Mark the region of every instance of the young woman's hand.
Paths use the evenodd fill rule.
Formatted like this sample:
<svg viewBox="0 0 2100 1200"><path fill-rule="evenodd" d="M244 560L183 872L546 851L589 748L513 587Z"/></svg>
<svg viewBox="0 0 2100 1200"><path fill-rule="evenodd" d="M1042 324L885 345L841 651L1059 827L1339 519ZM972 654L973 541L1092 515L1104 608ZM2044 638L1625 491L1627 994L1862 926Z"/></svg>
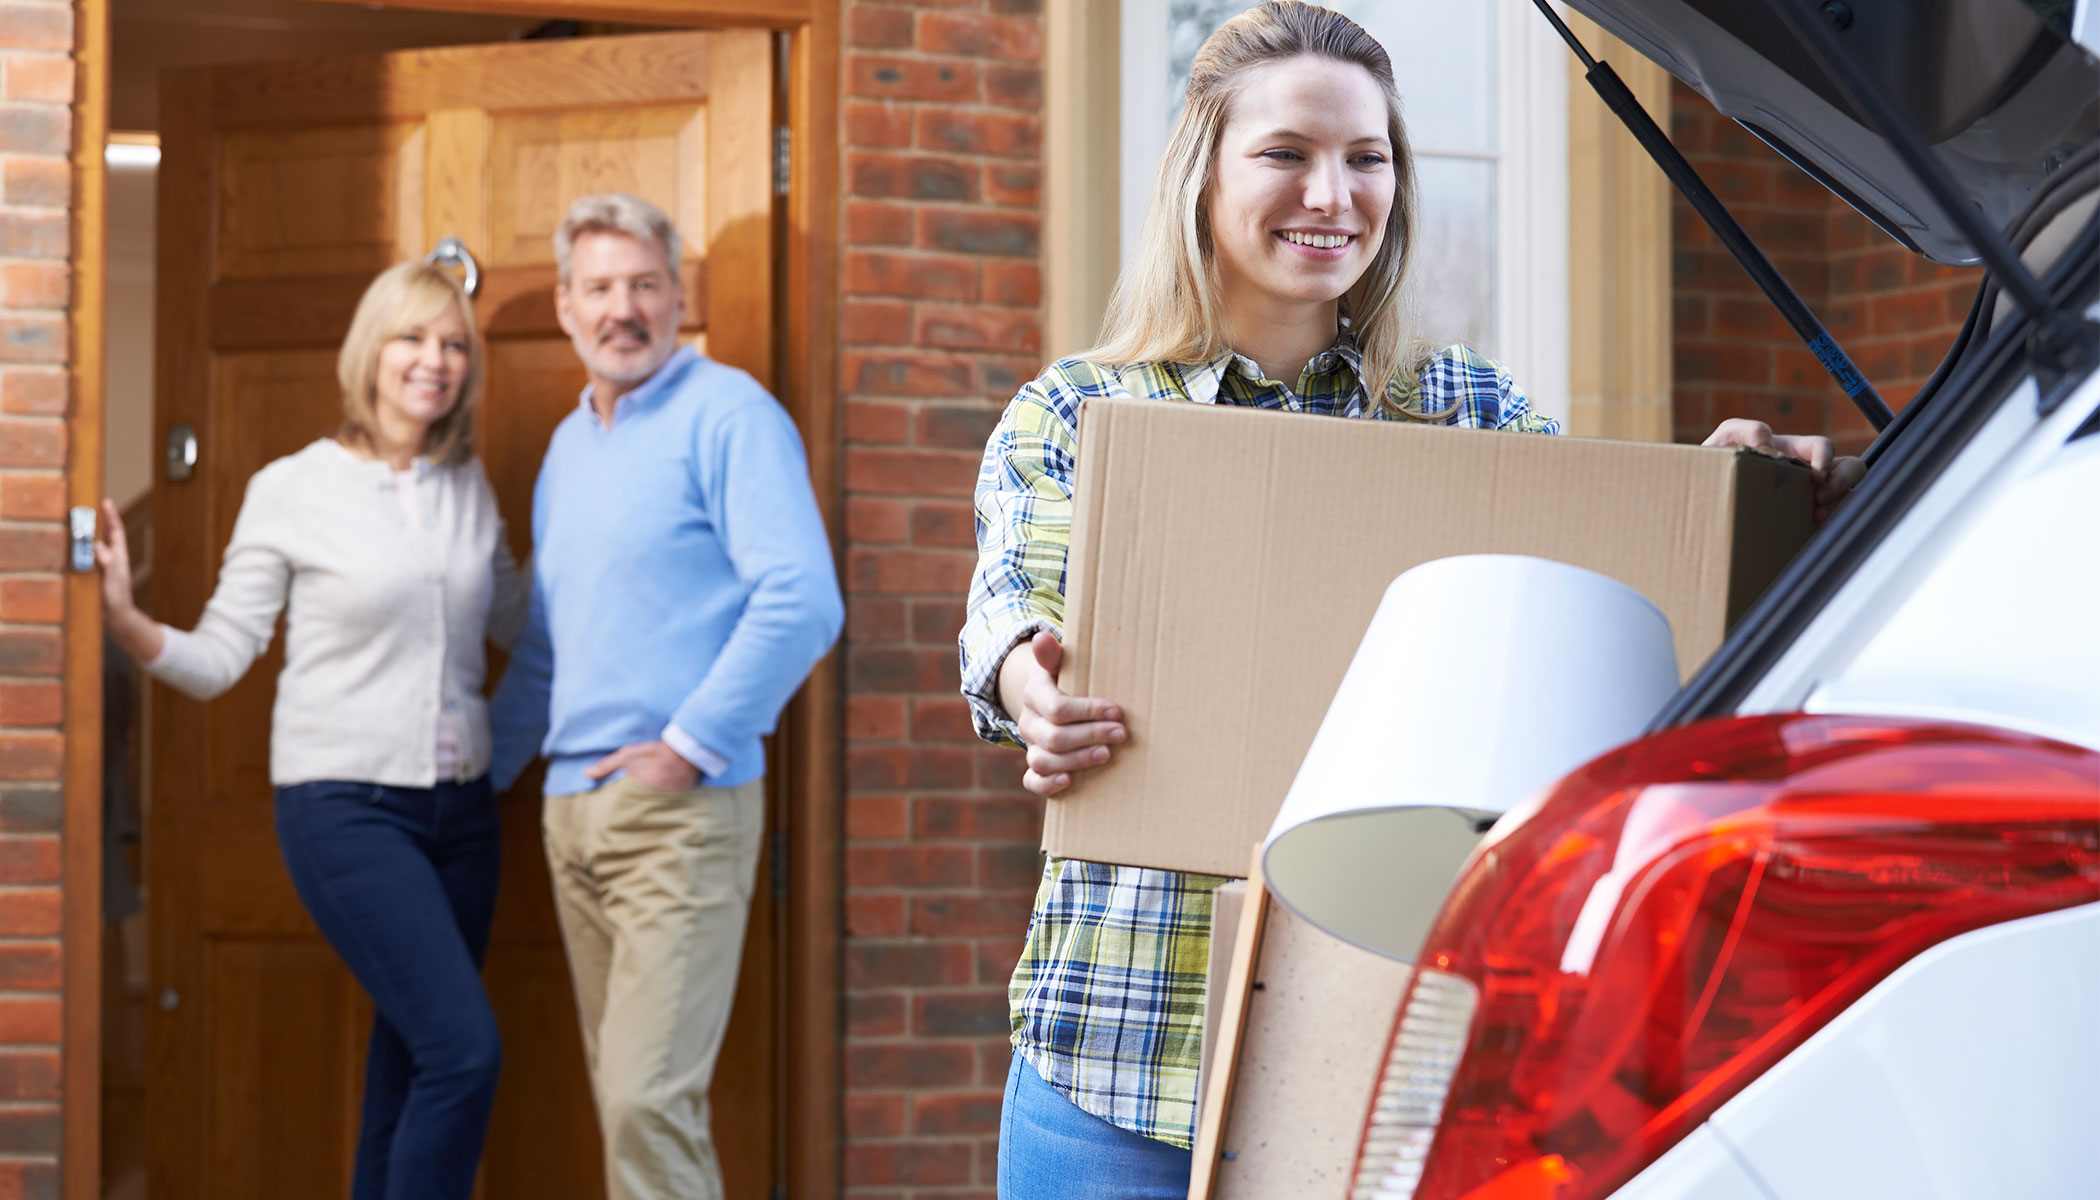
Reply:
<svg viewBox="0 0 2100 1200"><path fill-rule="evenodd" d="M1738 446L1771 450L1806 463L1810 468L1814 485L1814 520L1820 525L1864 475L1865 467L1861 458L1836 456L1834 443L1827 437L1775 434L1764 422L1732 417L1723 421L1703 444L1707 446Z"/></svg>
<svg viewBox="0 0 2100 1200"><path fill-rule="evenodd" d="M139 610L135 605L127 537L121 515L112 500L105 498L102 503L100 527L93 550L99 569L107 632L134 660L142 664L154 661L163 649L164 636L158 623Z"/></svg>
<svg viewBox="0 0 2100 1200"><path fill-rule="evenodd" d="M1068 788L1075 772L1104 764L1110 759L1110 747L1127 741L1128 735L1119 707L1099 698L1066 696L1058 690L1057 679L1062 660L1062 644L1053 633L1040 630L1027 645L1016 645L1001 664L998 683L1001 702L1018 726L1027 748L1023 787L1048 798Z"/></svg>

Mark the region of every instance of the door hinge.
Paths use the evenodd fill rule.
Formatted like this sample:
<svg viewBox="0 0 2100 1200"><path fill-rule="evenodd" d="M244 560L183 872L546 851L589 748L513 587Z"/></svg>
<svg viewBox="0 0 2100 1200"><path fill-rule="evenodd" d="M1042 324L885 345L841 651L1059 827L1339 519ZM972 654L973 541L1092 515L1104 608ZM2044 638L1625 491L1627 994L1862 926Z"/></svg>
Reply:
<svg viewBox="0 0 2100 1200"><path fill-rule="evenodd" d="M788 840L786 831L777 829L772 832L771 839L769 872L772 894L776 900L786 899L788 893L788 867L787 862Z"/></svg>
<svg viewBox="0 0 2100 1200"><path fill-rule="evenodd" d="M791 164L791 132L787 125L777 125L773 132L773 164L774 170L773 187L776 195L784 196L788 194Z"/></svg>

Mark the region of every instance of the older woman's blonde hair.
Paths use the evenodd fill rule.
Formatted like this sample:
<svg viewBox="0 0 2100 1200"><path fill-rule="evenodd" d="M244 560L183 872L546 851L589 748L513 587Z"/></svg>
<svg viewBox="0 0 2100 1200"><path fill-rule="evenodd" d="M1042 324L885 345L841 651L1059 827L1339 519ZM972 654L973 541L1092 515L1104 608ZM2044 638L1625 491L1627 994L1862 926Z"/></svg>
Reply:
<svg viewBox="0 0 2100 1200"><path fill-rule="evenodd" d="M467 329L468 366L453 408L428 428L420 454L434 463L462 462L473 455L475 422L485 376L485 345L475 322L471 301L460 282L443 267L423 261L407 261L384 270L364 292L340 349L337 374L342 396L343 419L337 437L346 443L376 450L376 380L380 351L389 340L432 319L448 304L456 307Z"/></svg>
<svg viewBox="0 0 2100 1200"><path fill-rule="evenodd" d="M1401 293L1411 263L1417 214L1415 171L1390 58L1377 41L1347 16L1296 0L1272 0L1227 21L1202 44L1193 61L1183 109L1169 136L1134 257L1120 274L1109 302L1099 343L1076 357L1111 367L1141 362L1209 362L1226 353L1218 273L1208 215L1208 197L1216 172L1217 148L1233 102L1254 69L1307 54L1364 68L1376 81L1386 102L1396 192L1382 242L1360 279L1341 298L1340 307L1362 352L1364 383L1377 402L1411 416L1436 418L1445 414L1413 412L1401 407L1394 394L1413 395L1412 382L1429 352L1416 336Z"/></svg>

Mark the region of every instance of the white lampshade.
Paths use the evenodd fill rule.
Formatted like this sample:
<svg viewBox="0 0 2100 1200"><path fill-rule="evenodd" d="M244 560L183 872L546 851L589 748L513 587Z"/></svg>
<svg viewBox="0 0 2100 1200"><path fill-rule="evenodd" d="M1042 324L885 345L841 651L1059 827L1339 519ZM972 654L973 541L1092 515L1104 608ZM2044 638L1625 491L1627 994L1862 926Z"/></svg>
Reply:
<svg viewBox="0 0 2100 1200"><path fill-rule="evenodd" d="M1411 961L1461 867L1489 821L1588 760L1636 736L1679 686L1671 631L1664 615L1638 592L1606 576L1563 563L1521 556L1476 555L1433 560L1404 573L1388 588L1264 844L1263 869L1269 890L1299 915L1346 941L1402 961Z"/></svg>

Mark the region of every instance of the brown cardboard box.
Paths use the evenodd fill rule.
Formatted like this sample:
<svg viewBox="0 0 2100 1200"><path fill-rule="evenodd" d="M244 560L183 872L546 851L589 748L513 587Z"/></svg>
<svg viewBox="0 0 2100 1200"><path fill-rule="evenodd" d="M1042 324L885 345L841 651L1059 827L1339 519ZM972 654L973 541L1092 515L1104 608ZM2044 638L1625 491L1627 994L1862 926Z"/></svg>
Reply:
<svg viewBox="0 0 2100 1200"><path fill-rule="evenodd" d="M1427 560L1468 553L1526 554L1573 563L1619 579L1652 600L1671 621L1682 673L1694 671L1811 533L1811 481L1805 466L1760 453L1347 420L1147 400L1090 400L1083 413L1068 587L1064 691L1107 698L1123 706L1132 741L1048 806L1043 845L1054 856L1238 876L1267 832L1383 592L1400 573ZM1495 637L1453 612L1436 618L1443 637Z"/></svg>

